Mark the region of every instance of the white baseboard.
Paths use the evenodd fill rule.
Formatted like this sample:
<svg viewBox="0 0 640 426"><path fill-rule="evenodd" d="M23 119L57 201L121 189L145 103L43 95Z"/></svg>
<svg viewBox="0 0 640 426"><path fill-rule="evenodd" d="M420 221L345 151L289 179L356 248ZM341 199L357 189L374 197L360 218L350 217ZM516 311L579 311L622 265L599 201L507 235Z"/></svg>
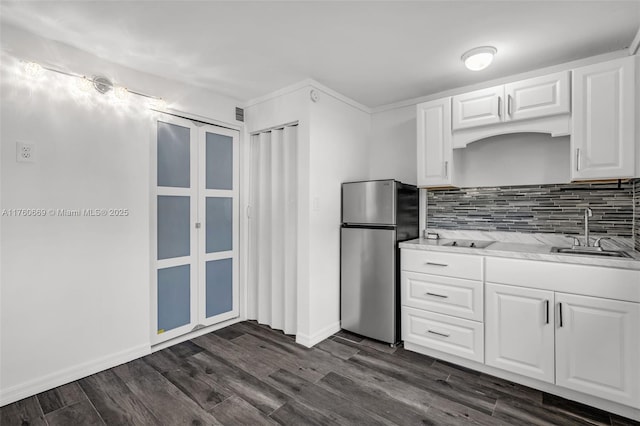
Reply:
<svg viewBox="0 0 640 426"><path fill-rule="evenodd" d="M245 321L244 317L237 317L222 322L201 328L195 331L190 332L166 341L151 346L151 352L155 352L185 341L195 338L200 336L226 327L239 322Z"/></svg>
<svg viewBox="0 0 640 426"><path fill-rule="evenodd" d="M80 379L104 370L108 369L144 356L150 354L150 344L145 344L113 354L93 360L55 372L33 380L4 389L0 389L0 407L54 388Z"/></svg>
<svg viewBox="0 0 640 426"><path fill-rule="evenodd" d="M338 321L310 335L305 334L300 332L296 334L296 343L297 343L309 348L324 340L337 332L341 329L339 320Z"/></svg>

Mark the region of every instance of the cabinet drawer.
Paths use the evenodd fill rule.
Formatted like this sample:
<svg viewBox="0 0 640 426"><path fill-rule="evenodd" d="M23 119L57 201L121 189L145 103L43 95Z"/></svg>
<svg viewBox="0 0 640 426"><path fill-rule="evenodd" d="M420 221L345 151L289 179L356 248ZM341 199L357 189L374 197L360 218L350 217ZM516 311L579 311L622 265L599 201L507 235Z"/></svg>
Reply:
<svg viewBox="0 0 640 426"><path fill-rule="evenodd" d="M483 321L483 286L481 281L476 281L403 271L401 275L401 305L428 310L434 312L477 321Z"/></svg>
<svg viewBox="0 0 640 426"><path fill-rule="evenodd" d="M482 323L429 312L408 307L402 307L402 339L407 342L479 362L484 362L484 339Z"/></svg>
<svg viewBox="0 0 640 426"><path fill-rule="evenodd" d="M486 282L519 286L612 299L634 302L640 302L640 271L607 267L514 259L486 257Z"/></svg>
<svg viewBox="0 0 640 426"><path fill-rule="evenodd" d="M483 280L483 256L454 254L420 250L413 250L403 249L401 255L401 269L407 271L474 280Z"/></svg>

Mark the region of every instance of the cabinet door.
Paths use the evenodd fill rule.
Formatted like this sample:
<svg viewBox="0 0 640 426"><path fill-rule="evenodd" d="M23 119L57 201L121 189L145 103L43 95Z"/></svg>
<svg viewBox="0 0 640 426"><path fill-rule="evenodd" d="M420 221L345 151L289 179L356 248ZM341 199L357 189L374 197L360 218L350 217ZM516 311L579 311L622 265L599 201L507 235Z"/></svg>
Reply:
<svg viewBox="0 0 640 426"><path fill-rule="evenodd" d="M635 149L634 145L636 116L635 109L635 57L630 57L579 68L573 71L573 108L571 145L572 149L572 180L634 177Z"/></svg>
<svg viewBox="0 0 640 426"><path fill-rule="evenodd" d="M451 141L451 97L430 102L419 104L417 108L417 154L418 186L446 186L453 185L452 175L453 171L453 166L452 162L453 152Z"/></svg>
<svg viewBox="0 0 640 426"><path fill-rule="evenodd" d="M486 300L485 315L485 364L551 383L554 383L554 363L553 292L541 290L487 283L485 287Z"/></svg>
<svg viewBox="0 0 640 426"><path fill-rule="evenodd" d="M556 334L556 384L571 389L627 405L638 407L640 403L640 304L613 300L559 293L555 293L558 306L558 316Z"/></svg>
<svg viewBox="0 0 640 426"><path fill-rule="evenodd" d="M461 129L498 123L502 121L503 109L504 85L494 87L475 91L452 97L452 126L453 130Z"/></svg>
<svg viewBox="0 0 640 426"><path fill-rule="evenodd" d="M566 113L570 113L570 108L569 71L557 73L516 82L505 85L506 107L505 121L512 121L535 118Z"/></svg>

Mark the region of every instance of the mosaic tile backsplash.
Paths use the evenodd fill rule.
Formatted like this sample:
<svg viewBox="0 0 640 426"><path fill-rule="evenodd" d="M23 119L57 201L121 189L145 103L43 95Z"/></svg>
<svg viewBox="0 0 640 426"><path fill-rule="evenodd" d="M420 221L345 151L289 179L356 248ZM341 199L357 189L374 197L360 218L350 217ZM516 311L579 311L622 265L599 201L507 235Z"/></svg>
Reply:
<svg viewBox="0 0 640 426"><path fill-rule="evenodd" d="M640 179L636 179L634 182L634 196L633 194L634 202L634 234L635 250L640 252Z"/></svg>
<svg viewBox="0 0 640 426"><path fill-rule="evenodd" d="M594 215L590 219L590 229L591 233L631 238L635 236L635 247L637 251L640 247L640 180L618 183L567 184L498 187L467 188L427 191L427 227L431 228L541 233L584 234L584 210L587 206L592 209Z"/></svg>

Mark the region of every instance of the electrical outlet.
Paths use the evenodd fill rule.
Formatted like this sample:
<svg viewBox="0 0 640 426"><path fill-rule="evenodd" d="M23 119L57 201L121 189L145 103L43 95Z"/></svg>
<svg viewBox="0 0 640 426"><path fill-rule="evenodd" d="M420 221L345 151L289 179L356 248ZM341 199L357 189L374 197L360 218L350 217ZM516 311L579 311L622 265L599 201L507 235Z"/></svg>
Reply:
<svg viewBox="0 0 640 426"><path fill-rule="evenodd" d="M17 162L35 162L35 144L22 142L17 142L17 159L16 157Z"/></svg>

